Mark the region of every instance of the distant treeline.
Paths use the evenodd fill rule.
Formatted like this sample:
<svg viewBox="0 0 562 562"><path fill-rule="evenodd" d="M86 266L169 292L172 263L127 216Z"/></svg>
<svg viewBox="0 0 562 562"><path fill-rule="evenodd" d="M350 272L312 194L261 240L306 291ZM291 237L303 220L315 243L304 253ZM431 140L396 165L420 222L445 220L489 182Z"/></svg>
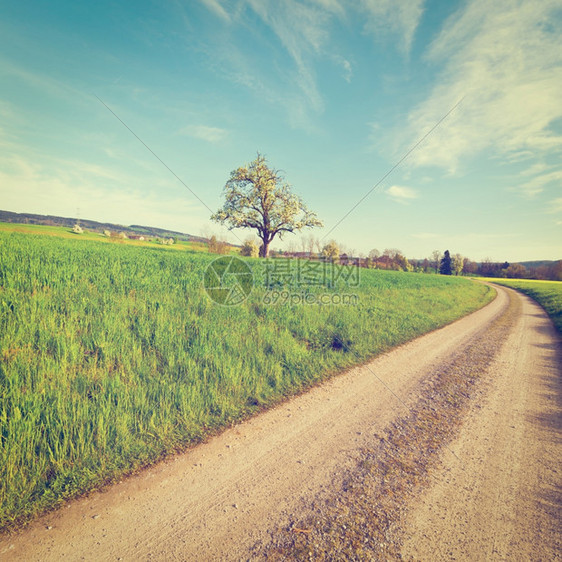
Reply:
<svg viewBox="0 0 562 562"><path fill-rule="evenodd" d="M17 213L0 210L0 222L41 225L50 226L58 226L71 228L78 223L83 229L103 233L105 230L123 232L127 234L138 235L161 238L173 238L186 241L207 243L206 238L160 228L137 225L124 226L111 223L103 223L91 220L63 217L48 215L41 215L25 213Z"/></svg>
<svg viewBox="0 0 562 562"><path fill-rule="evenodd" d="M532 262L524 262L511 264L507 262L501 263L496 263L486 260L481 263L475 264L476 268L475 273L478 275L488 277L513 278L562 281L562 260L554 261Z"/></svg>
<svg viewBox="0 0 562 562"><path fill-rule="evenodd" d="M520 279L530 279L562 281L562 260L557 261L523 262L519 263L499 262L493 262L490 260L485 260L481 262L475 262L467 258L459 257L463 266L459 266L458 274L474 276ZM414 271L429 273L432 272L440 273L441 258L439 262L429 259L417 260L413 259L408 261ZM452 257L452 262L459 258L458 255ZM452 275L456 273L453 265Z"/></svg>
<svg viewBox="0 0 562 562"><path fill-rule="evenodd" d="M470 276L476 276L502 278L551 280L562 281L562 260L556 261L537 261L513 263L506 262L493 262L487 259L481 262L476 262L457 254L451 257L452 264L458 259L460 262L456 272L453 264L453 268L452 274L460 274ZM437 262L431 259L415 260L408 260L415 271L443 273L439 270L443 257Z"/></svg>
<svg viewBox="0 0 562 562"><path fill-rule="evenodd" d="M342 265L352 265L367 268L427 273L521 279L537 279L562 281L562 260L554 261L533 261L516 263L484 261L476 262L457 253L452 255L447 251L443 254L438 250L434 251L431 257L423 259L407 259L399 249L385 249L382 253L375 249L366 256L362 255L356 257L345 253L339 253L335 244L333 256L327 256L324 252L316 253L312 251L288 252L273 252L271 257L284 257L306 259L326 259Z"/></svg>

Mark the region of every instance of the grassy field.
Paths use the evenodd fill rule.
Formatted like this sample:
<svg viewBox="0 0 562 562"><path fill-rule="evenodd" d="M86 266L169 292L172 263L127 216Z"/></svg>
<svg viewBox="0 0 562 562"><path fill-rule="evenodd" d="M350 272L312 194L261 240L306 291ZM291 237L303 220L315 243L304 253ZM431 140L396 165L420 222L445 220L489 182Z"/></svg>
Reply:
<svg viewBox="0 0 562 562"><path fill-rule="evenodd" d="M465 279L421 274L363 270L357 287L342 278L318 279L324 285L292 285L281 287L272 282L265 261L248 259L256 283L251 294L241 306L220 306L210 301L202 285L205 269L217 257L201 252L106 242L100 237L85 243L84 239L0 231L0 528L4 528L171 453L185 448L214 431L304 389L342 369L364 361L381 352L449 322L487 303L493 296L493 290ZM290 305L272 297L282 289L309 296L353 294L355 305Z"/></svg>
<svg viewBox="0 0 562 562"><path fill-rule="evenodd" d="M499 279L490 279L486 278L486 280L516 289L536 300L545 310L552 320L558 330L562 335L562 282L556 281L531 280Z"/></svg>
<svg viewBox="0 0 562 562"><path fill-rule="evenodd" d="M7 223L0 222L0 234L13 232L25 234L34 234L83 241L98 241L111 244L130 245L140 247L163 247L170 250L180 250L207 251L207 245L200 242L191 242L179 240L173 245L162 245L155 241L147 240L122 239L118 237L113 237L109 238L100 233L86 230L80 234L74 233L72 229L59 226L53 226L26 224Z"/></svg>

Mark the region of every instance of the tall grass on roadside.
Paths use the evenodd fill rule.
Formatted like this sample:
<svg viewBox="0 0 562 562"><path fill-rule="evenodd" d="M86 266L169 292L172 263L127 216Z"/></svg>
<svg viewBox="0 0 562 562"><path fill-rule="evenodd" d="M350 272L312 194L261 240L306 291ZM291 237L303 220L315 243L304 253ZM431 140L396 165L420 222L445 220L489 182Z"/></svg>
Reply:
<svg viewBox="0 0 562 562"><path fill-rule="evenodd" d="M485 279L496 283L501 284L518 290L529 296L538 302L545 310L552 320L558 331L562 334L562 282L558 281L527 280Z"/></svg>
<svg viewBox="0 0 562 562"><path fill-rule="evenodd" d="M489 302L494 291L466 280L447 277L362 270L360 286L349 290L339 282L328 291L354 292L359 300L356 306L273 306L264 304L264 266L261 260L249 260L257 284L248 300L238 307L219 306L210 301L202 287L203 274L213 255L19 234L0 234L0 528L4 528L170 453L184 448L214 431L310 386L336 372L447 323ZM325 286L306 290L326 293Z"/></svg>

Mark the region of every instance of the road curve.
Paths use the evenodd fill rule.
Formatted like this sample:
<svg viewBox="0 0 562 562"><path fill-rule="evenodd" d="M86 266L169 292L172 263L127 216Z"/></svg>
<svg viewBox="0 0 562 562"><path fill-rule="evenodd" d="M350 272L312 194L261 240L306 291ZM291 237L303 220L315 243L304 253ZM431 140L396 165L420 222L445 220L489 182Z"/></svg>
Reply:
<svg viewBox="0 0 562 562"><path fill-rule="evenodd" d="M369 439L408 411L418 398L420 384L482 333L509 308L508 289L498 288L498 297L486 307L446 327L426 335L347 372L314 389L227 431L190 451L40 518L21 532L0 538L0 558L4 560L201 560L238 560L247 558L252 545L269 541L269 531L289 520L302 505L314 499L353 464L357 451L369 444ZM508 341L498 354L491 372L494 381L482 407L472 409L459 439L450 449L464 461L465 469L460 476L444 454L442 474L435 474L438 484L423 493L410 512L408 540L403 555L416 559L436 550L435 544L453 543L458 546L442 552L443 560L464 552L474 529L481 529L478 559L489 559L488 553L498 552L498 559L515 548L531 550L539 528L552 553L556 551L552 514L560 504L560 480L551 456L560 453L560 372L559 339L541 308L519 294L524 306L511 327ZM459 506L450 522L450 501ZM514 518L509 516L511 508L525 510ZM522 485L527 503L518 502ZM474 491L458 495L459 485ZM485 532L503 521L497 532ZM470 472L472 480L462 480L464 472ZM486 485L487 465L493 468ZM465 543L454 537L459 531ZM523 524L523 515L533 523ZM483 430L488 440L478 437ZM494 480L503 483L494 489ZM445 486L455 476L452 486ZM549 507L535 505L541 501Z"/></svg>
<svg viewBox="0 0 562 562"><path fill-rule="evenodd" d="M521 303L521 311L516 316L507 339L489 368L484 396L473 405L457 439L444 450L440 468L433 475L433 484L410 508L410 512L402 526L407 537L401 553L404 560L501 560L550 561L562 559L562 347L559 335L541 307L529 298L507 288Z"/></svg>

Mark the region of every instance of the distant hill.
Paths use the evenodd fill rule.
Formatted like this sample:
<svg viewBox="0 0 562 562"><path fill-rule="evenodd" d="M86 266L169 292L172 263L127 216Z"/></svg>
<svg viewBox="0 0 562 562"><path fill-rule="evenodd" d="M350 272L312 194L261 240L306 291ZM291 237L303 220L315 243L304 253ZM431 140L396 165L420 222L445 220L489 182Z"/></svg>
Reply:
<svg viewBox="0 0 562 562"><path fill-rule="evenodd" d="M554 264L557 262L554 260L539 260L535 261L529 261L517 262L523 265L527 268L527 269L540 267L543 266L549 266Z"/></svg>
<svg viewBox="0 0 562 562"><path fill-rule="evenodd" d="M208 243L206 238L160 228L137 225L126 226L110 223L102 223L90 220L80 219L79 223L81 227L87 230L103 233L104 230L117 231L137 235L151 236L161 238L175 238L186 241ZM25 213L17 213L0 210L0 222L43 225L54 226L61 226L71 228L79 221L75 218L70 218L48 215L41 215Z"/></svg>

